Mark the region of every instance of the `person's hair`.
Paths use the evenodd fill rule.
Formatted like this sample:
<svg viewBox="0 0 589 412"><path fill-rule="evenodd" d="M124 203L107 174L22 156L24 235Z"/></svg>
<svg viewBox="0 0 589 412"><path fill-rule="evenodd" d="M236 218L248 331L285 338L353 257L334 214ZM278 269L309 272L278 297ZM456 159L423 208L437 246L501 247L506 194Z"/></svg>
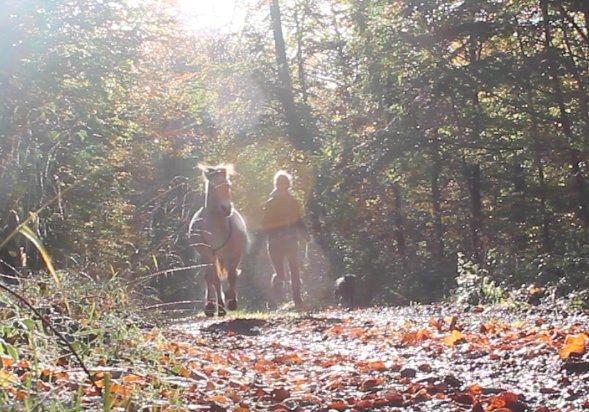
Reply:
<svg viewBox="0 0 589 412"><path fill-rule="evenodd" d="M287 172L283 170L279 170L274 176L274 188L277 189L279 181L286 181L287 183L287 187L290 188L292 184L292 176Z"/></svg>

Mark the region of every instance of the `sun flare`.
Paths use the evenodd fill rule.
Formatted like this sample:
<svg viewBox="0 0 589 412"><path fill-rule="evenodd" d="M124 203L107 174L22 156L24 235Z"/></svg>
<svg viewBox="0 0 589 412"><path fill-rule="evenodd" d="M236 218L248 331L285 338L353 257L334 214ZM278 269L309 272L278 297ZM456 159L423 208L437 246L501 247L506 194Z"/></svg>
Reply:
<svg viewBox="0 0 589 412"><path fill-rule="evenodd" d="M178 0L177 4L181 19L188 28L196 30L215 31L231 31L237 29L243 24L245 16L243 1L231 0Z"/></svg>

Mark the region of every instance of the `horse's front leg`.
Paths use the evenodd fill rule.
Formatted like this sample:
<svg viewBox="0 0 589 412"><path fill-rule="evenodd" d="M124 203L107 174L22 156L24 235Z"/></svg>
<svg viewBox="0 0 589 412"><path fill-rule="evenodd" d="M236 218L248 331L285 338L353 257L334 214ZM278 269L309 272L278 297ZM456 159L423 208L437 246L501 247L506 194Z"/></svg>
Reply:
<svg viewBox="0 0 589 412"><path fill-rule="evenodd" d="M219 316L225 316L226 314L225 305L222 288L221 287L221 282L217 270L216 265L212 265L214 266L214 278L212 279L212 283L214 287L216 293L217 299L217 312Z"/></svg>
<svg viewBox="0 0 589 412"><path fill-rule="evenodd" d="M216 269L214 263L214 257L207 249L198 251L201 258L201 262L204 266L204 276L206 285L205 290L205 304L204 309L205 315L209 317L214 316L216 309L216 305L214 299L214 295L215 291L214 286L214 280L217 276Z"/></svg>
<svg viewBox="0 0 589 412"><path fill-rule="evenodd" d="M232 311L237 310L237 302L236 283L238 271L236 263L232 262L228 268L228 280L229 286L226 297L227 301L227 308Z"/></svg>

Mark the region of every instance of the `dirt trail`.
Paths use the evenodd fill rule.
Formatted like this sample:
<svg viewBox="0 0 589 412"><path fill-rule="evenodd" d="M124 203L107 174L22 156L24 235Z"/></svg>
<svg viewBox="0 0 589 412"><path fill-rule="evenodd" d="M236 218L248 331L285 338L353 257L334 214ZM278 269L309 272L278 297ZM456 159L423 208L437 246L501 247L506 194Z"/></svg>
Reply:
<svg viewBox="0 0 589 412"><path fill-rule="evenodd" d="M300 317L275 315L265 319L199 319L171 327L166 336L186 352L186 376L194 396L186 401L207 405L211 410L406 410L421 411L492 410L503 411L550 410L575 411L589 408L589 360L587 352L589 317L586 313L567 314L553 309L537 309L525 312L496 308L478 308L468 313L447 307L427 306L400 308L376 308L351 311L325 311Z"/></svg>

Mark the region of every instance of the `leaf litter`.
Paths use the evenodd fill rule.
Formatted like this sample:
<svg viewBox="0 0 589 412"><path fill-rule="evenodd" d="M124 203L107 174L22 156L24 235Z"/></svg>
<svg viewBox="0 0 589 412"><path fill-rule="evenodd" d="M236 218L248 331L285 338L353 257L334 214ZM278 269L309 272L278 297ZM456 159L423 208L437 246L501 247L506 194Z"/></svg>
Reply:
<svg viewBox="0 0 589 412"><path fill-rule="evenodd" d="M17 401L25 399L33 384L36 391L44 392L48 398L82 391L82 403L85 409L107 404L120 409L245 411L363 411L367 410L456 411L578 411L589 407L589 315L581 312L573 313L548 309L514 310L498 307L479 307L465 313L453 307L432 305L395 308L375 308L347 311L332 309L305 315L275 314L263 319L197 318L163 328L147 330L139 338L126 342L118 357L92 369L98 389L86 382L83 373L64 362L43 365L5 355L1 356L0 387Z"/></svg>
<svg viewBox="0 0 589 412"><path fill-rule="evenodd" d="M589 320L586 314L569 315L543 311L521 312L497 308L480 308L476 311L451 313L451 308L438 306L381 308L346 311L330 310L302 317L275 317L256 325L256 334L234 332L227 326L248 320L201 320L178 326L170 333L179 333L175 338L189 342L193 339L204 341L204 347L213 348L221 361L214 365L200 364L222 398L208 398L219 409L292 411L301 410L420 410L525 411L578 410L589 406L589 370L579 366L587 363ZM234 389L235 396L227 397L228 389Z"/></svg>

